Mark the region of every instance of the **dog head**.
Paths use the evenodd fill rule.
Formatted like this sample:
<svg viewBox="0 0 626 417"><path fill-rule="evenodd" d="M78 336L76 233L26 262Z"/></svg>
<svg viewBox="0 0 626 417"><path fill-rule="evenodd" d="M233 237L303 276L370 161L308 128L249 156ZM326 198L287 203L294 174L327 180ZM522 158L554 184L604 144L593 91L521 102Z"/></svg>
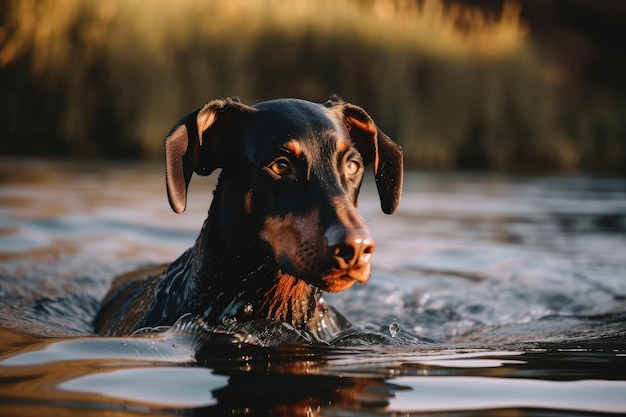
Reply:
<svg viewBox="0 0 626 417"><path fill-rule="evenodd" d="M356 208L366 165L372 164L383 211L389 214L394 212L399 204L402 186L402 149L387 137L362 108L333 97L327 103L319 104L293 99L279 99L248 106L235 99L214 100L191 113L172 129L166 140L166 172L168 196L172 208L179 213L185 210L187 189L192 173L207 175L217 168L222 168L216 199L223 189L224 211L220 221L245 223L270 250L281 271L330 292L345 290L356 282L365 283L369 277L371 256L375 249L374 240ZM231 215L234 211L242 214L246 219Z"/></svg>

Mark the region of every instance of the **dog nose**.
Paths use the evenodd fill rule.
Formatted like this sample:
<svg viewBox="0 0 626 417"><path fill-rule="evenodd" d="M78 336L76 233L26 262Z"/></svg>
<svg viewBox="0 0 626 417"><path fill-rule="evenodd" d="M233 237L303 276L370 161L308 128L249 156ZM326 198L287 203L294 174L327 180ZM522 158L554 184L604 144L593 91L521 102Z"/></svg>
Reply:
<svg viewBox="0 0 626 417"><path fill-rule="evenodd" d="M376 247L372 236L367 228L347 228L343 226L331 226L325 233L326 244L329 255L335 259L338 269L346 269L365 266L370 262L371 256L374 252Z"/></svg>

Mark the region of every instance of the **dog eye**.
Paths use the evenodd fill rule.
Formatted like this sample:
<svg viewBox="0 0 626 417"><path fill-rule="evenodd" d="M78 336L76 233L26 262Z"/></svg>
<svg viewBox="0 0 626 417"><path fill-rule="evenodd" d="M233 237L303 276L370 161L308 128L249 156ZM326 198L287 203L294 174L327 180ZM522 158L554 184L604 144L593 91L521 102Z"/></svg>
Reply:
<svg viewBox="0 0 626 417"><path fill-rule="evenodd" d="M360 167L359 163L356 161L352 160L348 160L346 163L345 167L345 171L347 175L353 175L357 173Z"/></svg>
<svg viewBox="0 0 626 417"><path fill-rule="evenodd" d="M273 162L269 167L270 170L277 175L283 175L289 168L289 162L285 160L280 160Z"/></svg>

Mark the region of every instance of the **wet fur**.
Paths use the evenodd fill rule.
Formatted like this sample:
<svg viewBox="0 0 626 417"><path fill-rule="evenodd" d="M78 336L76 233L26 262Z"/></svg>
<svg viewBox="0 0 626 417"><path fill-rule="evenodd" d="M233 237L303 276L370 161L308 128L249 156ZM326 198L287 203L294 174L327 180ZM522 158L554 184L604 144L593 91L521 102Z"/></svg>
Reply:
<svg viewBox="0 0 626 417"><path fill-rule="evenodd" d="M241 321L264 319L283 321L323 339L332 336L346 323L321 300L322 291L340 291L357 282L367 282L374 243L356 208L365 165L373 164L383 211L390 213L396 209L400 198L402 182L402 150L381 131L363 109L333 97L327 103L319 104L293 99L280 99L248 106L235 99L215 100L189 114L174 127L166 139L166 169L168 196L173 209L179 213L185 210L187 188L193 172L206 176L218 167L222 169L207 218L193 247L168 266L135 272L117 278L103 301L94 323L95 332L102 335L126 335L145 327L169 326L186 313L198 315L211 324L232 316ZM279 175L272 170L274 161L286 161L290 171Z"/></svg>

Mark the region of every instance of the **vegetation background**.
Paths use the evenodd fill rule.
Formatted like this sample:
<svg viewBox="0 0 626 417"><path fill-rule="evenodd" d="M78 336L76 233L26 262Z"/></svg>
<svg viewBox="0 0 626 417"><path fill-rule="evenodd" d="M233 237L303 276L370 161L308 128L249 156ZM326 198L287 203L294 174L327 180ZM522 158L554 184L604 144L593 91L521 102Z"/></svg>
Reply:
<svg viewBox="0 0 626 417"><path fill-rule="evenodd" d="M624 50L625 1L616 0L355 0L0 0L0 155L17 155L83 158L162 158L162 138L185 113L213 98L238 94L246 104L279 97L296 97L321 102L334 92L365 108L391 137L404 146L408 167L430 170L495 170L511 172L578 172L626 175L626 60Z"/></svg>

